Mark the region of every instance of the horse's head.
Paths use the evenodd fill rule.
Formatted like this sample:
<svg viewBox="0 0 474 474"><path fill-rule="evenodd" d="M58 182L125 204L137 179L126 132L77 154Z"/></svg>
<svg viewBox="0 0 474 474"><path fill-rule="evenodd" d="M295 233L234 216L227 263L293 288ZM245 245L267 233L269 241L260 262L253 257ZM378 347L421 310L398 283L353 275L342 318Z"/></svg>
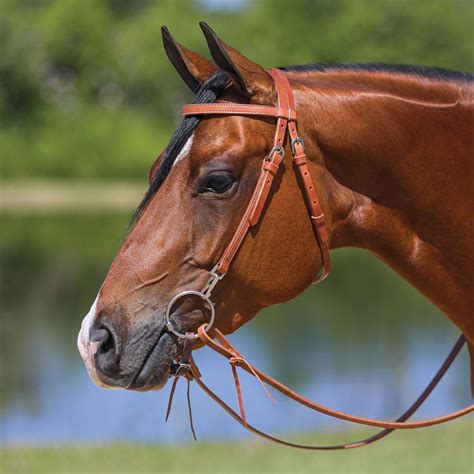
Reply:
<svg viewBox="0 0 474 474"><path fill-rule="evenodd" d="M95 302L83 322L78 341L80 352L94 381L101 386L146 390L161 388L168 379L172 363L179 353L180 340L166 328L165 317L169 302L182 291L201 290L209 279L209 274L231 239L249 202L262 166L262 160L272 148L275 132L275 120L240 116L214 116L205 118L187 117L174 133L167 148L151 168L149 188L137 212L133 227L113 263ZM263 307L290 300L309 285L321 266L321 259L298 183L289 165L284 163L273 184L270 199L258 224L251 228L227 275L215 288L212 296L216 314L215 326L227 334L250 320ZM268 72L219 40L212 31L204 27L211 53L218 67L175 42L165 29L163 33L166 53L186 83L197 93L196 102L227 101L276 105L275 83ZM178 299L170 309L169 317L178 332L193 331L209 319L209 308L205 300L189 295Z"/></svg>

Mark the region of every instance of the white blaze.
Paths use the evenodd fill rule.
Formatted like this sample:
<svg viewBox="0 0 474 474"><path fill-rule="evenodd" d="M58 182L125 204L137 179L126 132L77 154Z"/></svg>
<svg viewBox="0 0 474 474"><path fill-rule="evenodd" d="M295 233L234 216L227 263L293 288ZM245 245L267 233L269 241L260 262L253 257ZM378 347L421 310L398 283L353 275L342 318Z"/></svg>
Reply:
<svg viewBox="0 0 474 474"><path fill-rule="evenodd" d="M193 143L194 133L188 138L188 139L181 150L173 164L173 166L174 166L188 155Z"/></svg>

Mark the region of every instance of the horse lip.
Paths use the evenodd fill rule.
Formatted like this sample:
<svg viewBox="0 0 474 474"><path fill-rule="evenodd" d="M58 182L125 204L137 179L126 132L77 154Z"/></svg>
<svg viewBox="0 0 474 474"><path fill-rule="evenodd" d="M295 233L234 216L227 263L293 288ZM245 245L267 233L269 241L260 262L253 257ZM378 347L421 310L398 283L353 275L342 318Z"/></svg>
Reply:
<svg viewBox="0 0 474 474"><path fill-rule="evenodd" d="M162 362L156 360L159 355L161 359L166 358L166 350L165 353L165 357L163 357L160 342L164 345L163 338L170 335L165 326L161 331L156 341L152 346L143 361L136 373L134 378L127 388L129 390L145 391L152 390L158 390L163 388L171 374L170 373L171 366L173 359L173 355L171 354L164 364L159 364L162 371L162 375L158 380L153 380L153 377L157 375L155 371L158 368L157 363Z"/></svg>

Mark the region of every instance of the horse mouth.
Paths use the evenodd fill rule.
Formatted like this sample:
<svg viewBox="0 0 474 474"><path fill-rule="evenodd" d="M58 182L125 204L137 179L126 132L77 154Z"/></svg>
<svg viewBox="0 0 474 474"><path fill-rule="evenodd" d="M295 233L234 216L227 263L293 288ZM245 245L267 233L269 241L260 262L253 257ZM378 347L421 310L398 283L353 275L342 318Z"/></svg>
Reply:
<svg viewBox="0 0 474 474"><path fill-rule="evenodd" d="M176 375L177 365L175 361L179 358L179 353L182 347L176 335L169 331L163 322L161 328L156 328L157 332L161 329L157 338L151 344L145 357L140 359L139 367L136 371L131 383L126 386L127 390L142 391L159 390L163 388L171 375ZM192 309L183 313L186 315L181 317L174 314L177 324L178 331L183 332L184 330L179 322L185 320L187 328L193 328L198 325L202 320L202 311L199 309ZM131 365L131 359L128 364Z"/></svg>
<svg viewBox="0 0 474 474"><path fill-rule="evenodd" d="M137 391L142 391L159 390L163 388L171 374L171 368L177 352L176 338L164 329L163 329L156 342L151 348L136 373L135 377L127 389Z"/></svg>

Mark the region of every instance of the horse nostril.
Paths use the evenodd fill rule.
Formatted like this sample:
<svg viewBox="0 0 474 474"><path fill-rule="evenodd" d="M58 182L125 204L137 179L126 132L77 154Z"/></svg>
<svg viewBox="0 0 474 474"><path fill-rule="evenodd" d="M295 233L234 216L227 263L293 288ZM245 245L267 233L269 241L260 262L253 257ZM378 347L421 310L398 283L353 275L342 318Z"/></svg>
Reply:
<svg viewBox="0 0 474 474"><path fill-rule="evenodd" d="M92 330L90 334L90 338L91 342L98 343L105 343L111 336L111 334L107 329L103 328L97 328Z"/></svg>
<svg viewBox="0 0 474 474"><path fill-rule="evenodd" d="M118 369L119 356L118 351L118 342L115 334L111 328L102 325L99 327L91 329L90 338L91 342L98 343L98 347L95 356L98 369L103 372L109 375L113 375Z"/></svg>

